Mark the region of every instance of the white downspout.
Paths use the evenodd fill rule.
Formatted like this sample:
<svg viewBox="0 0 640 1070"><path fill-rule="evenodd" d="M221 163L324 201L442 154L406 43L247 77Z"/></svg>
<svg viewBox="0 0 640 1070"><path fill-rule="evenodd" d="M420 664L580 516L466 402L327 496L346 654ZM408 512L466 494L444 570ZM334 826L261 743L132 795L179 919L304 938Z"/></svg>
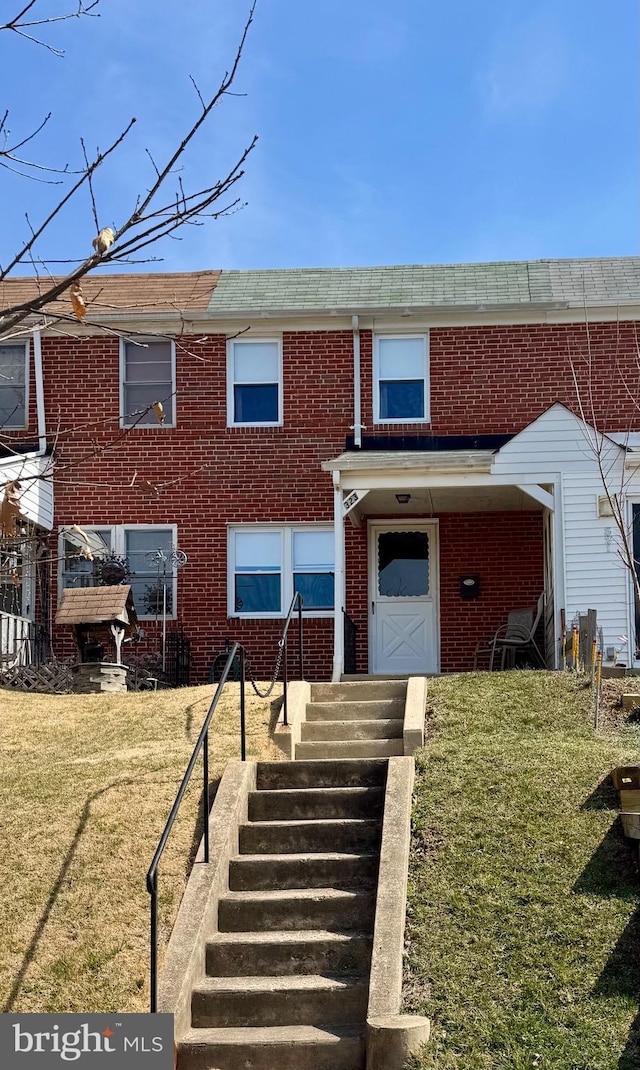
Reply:
<svg viewBox="0 0 640 1070"><path fill-rule="evenodd" d="M353 342L353 371L354 381L353 385L354 399L354 423L353 427L354 435L354 446L359 449L362 444L361 399L361 377L360 354L360 342L359 319L358 315L352 315Z"/></svg>
<svg viewBox="0 0 640 1070"><path fill-rule="evenodd" d="M38 451L36 456L43 456L47 447L46 434L46 420L44 396L41 331L37 328L33 334L34 366L36 397L37 423L39 443Z"/></svg>
<svg viewBox="0 0 640 1070"><path fill-rule="evenodd" d="M344 668L344 621L345 599L345 568L343 502L339 471L335 470L333 474L334 496L334 544L335 566L334 580L335 594L334 621L334 648L332 678L332 682L339 682Z"/></svg>

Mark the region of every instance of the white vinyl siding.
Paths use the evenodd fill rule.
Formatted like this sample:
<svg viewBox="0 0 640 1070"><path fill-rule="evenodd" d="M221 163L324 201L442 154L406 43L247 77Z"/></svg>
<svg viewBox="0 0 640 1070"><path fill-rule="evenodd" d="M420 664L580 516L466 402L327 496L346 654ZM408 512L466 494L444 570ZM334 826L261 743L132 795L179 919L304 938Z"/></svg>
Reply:
<svg viewBox="0 0 640 1070"><path fill-rule="evenodd" d="M152 406L156 403L161 403L164 411L164 426L175 426L175 349L173 341L159 339L141 339L134 342L123 340L121 344L121 417L123 426L154 427L162 426Z"/></svg>
<svg viewBox="0 0 640 1070"><path fill-rule="evenodd" d="M584 427L579 419L561 405L556 404L499 450L493 468L494 475L511 477L515 483L527 481L533 477L542 484L550 484L556 479L563 490L554 507L563 532L564 591L556 590L557 606L564 609L569 627L576 614L595 608L599 627L603 632L604 647L620 646L620 635L629 635L631 598L630 577L618 554L619 537L613 517L598 517L598 497L605 492L588 435L594 433ZM625 451L605 439L606 463L610 488L619 490L623 481L622 465ZM629 499L640 498L640 478L627 472L624 492Z"/></svg>
<svg viewBox="0 0 640 1070"><path fill-rule="evenodd" d="M49 531L53 525L53 482L51 478L46 478L47 473L51 475L52 462L50 456L8 459L0 461L0 487L9 482L18 481L20 485L20 509L28 520Z"/></svg>

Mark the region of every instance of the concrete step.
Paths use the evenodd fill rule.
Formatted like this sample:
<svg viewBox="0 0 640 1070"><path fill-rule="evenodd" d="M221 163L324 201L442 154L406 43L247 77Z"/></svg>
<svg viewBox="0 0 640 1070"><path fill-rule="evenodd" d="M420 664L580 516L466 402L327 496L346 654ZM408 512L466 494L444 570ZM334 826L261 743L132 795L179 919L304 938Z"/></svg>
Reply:
<svg viewBox="0 0 640 1070"><path fill-rule="evenodd" d="M301 726L301 742L307 742L321 740L335 741L346 740L395 739L402 737L404 723L402 719L382 719L366 720L362 719L342 721L338 720L303 722Z"/></svg>
<svg viewBox="0 0 640 1070"><path fill-rule="evenodd" d="M337 788L305 789L261 790L249 793L248 808L249 821L280 820L372 817L381 814L384 801L384 790L380 787L335 787Z"/></svg>
<svg viewBox="0 0 640 1070"><path fill-rule="evenodd" d="M393 680L377 680L371 679L359 681L345 681L337 683L317 683L311 684L311 702L371 701L394 698L405 698L407 688L407 678Z"/></svg>
<svg viewBox="0 0 640 1070"><path fill-rule="evenodd" d="M313 1070L364 1070L365 1064L364 1022L362 1028L322 1029L310 1026L299 1026L232 1029L191 1029L178 1044L177 1070Z"/></svg>
<svg viewBox="0 0 640 1070"><path fill-rule="evenodd" d="M368 993L368 980L317 975L295 976L228 977L222 978L206 977L195 985L192 994L192 1028L210 1028L306 1025L332 1027L363 1022L366 1017Z"/></svg>
<svg viewBox="0 0 640 1070"><path fill-rule="evenodd" d="M386 760L357 760L332 761L260 762L257 767L257 789L268 790L291 788L328 787L382 786L386 783L387 765Z"/></svg>
<svg viewBox="0 0 640 1070"><path fill-rule="evenodd" d="M343 852L370 852L378 849L381 837L381 823L379 819L336 819L301 821L264 821L240 825L239 833L239 850L241 854L272 854L324 852L332 851Z"/></svg>
<svg viewBox="0 0 640 1070"><path fill-rule="evenodd" d="M296 764L299 759L308 760L314 759L329 760L349 758L385 758L404 755L403 739L391 740L360 740L338 741L315 741L298 743L295 750Z"/></svg>
<svg viewBox="0 0 640 1070"><path fill-rule="evenodd" d="M315 702L308 703L306 709L306 721L349 720L372 720L378 718L389 719L398 718L403 719L405 702L403 697L368 701L349 701Z"/></svg>
<svg viewBox="0 0 640 1070"><path fill-rule="evenodd" d="M341 931L368 931L373 924L375 905L375 895L372 891L362 892L326 889L229 892L219 897L218 928L220 932L260 932L270 930L292 930L327 929Z"/></svg>
<svg viewBox="0 0 640 1070"><path fill-rule="evenodd" d="M332 975L368 976L371 956L372 937L361 933L339 933L322 930L276 931L269 932L217 934L208 941L206 947L206 972L214 976L254 976L299 975L325 972Z"/></svg>
<svg viewBox="0 0 640 1070"><path fill-rule="evenodd" d="M372 888L376 885L379 859L375 854L333 853L315 854L254 855L231 858L229 866L229 887L230 891L308 888Z"/></svg>

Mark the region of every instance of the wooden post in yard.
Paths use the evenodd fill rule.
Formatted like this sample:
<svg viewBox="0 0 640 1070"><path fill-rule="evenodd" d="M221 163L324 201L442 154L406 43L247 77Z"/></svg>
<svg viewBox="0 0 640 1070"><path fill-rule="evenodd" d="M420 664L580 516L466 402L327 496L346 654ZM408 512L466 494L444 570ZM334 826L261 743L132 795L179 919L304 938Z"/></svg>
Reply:
<svg viewBox="0 0 640 1070"><path fill-rule="evenodd" d="M595 687L594 725L595 730L597 731L599 726L599 707L601 684L602 652L600 649L597 654L596 666Z"/></svg>

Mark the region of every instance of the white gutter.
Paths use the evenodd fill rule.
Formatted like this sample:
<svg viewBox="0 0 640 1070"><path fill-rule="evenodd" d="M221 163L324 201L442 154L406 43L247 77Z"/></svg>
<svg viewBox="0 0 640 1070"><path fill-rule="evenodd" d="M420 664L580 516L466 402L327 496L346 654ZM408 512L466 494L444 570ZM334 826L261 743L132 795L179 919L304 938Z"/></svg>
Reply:
<svg viewBox="0 0 640 1070"><path fill-rule="evenodd" d="M354 380L353 384L354 400L354 423L353 427L354 435L354 446L359 449L362 444L361 399L361 376L360 353L360 342L359 319L358 315L352 315L353 342L353 374Z"/></svg>

